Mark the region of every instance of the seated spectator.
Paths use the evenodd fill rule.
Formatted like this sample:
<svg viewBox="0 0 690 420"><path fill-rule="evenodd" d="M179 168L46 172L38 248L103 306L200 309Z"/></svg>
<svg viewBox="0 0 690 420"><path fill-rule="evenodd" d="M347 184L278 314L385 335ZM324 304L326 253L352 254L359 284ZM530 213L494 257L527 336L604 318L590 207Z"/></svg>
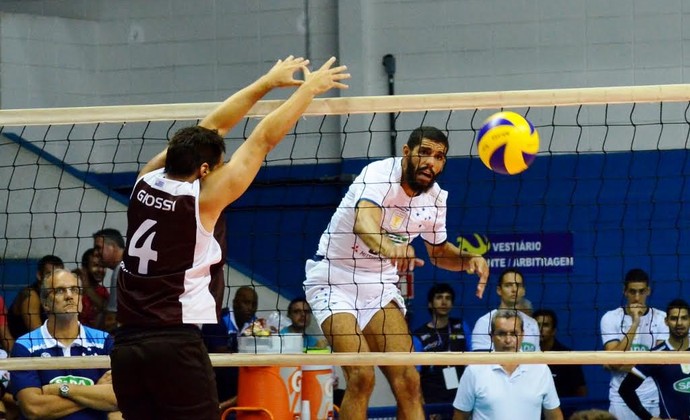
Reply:
<svg viewBox="0 0 690 420"><path fill-rule="evenodd" d="M623 294L625 298L625 305L609 311L602 316L600 323L601 336L605 351L649 351L669 338L669 329L665 322L666 313L648 305L647 300L652 290L649 276L643 269L633 268L626 273L623 282ZM609 412L622 419L634 418L638 417L627 406L619 393L619 387L632 366L607 365L611 372L611 379L609 383ZM636 392L645 409L654 415L659 415L659 394L657 385L652 378L647 378Z"/></svg>
<svg viewBox="0 0 690 420"><path fill-rule="evenodd" d="M31 371L32 370L13 371L10 384L10 389L17 400L22 413L26 418L77 419L108 419L108 412L117 411L117 403L113 389L109 370L92 368L56 369ZM81 290L78 278L70 272L63 269L56 269L45 276L41 283L40 296L43 308L47 314L47 319L42 326L18 338L12 352L12 357L65 357L66 353L71 357L77 357L95 355L108 355L112 347L112 338L105 332L79 324L78 317L81 306Z"/></svg>
<svg viewBox="0 0 690 420"><path fill-rule="evenodd" d="M40 283L45 276L57 269L64 269L64 263L59 257L52 255L45 255L38 262L36 277L35 281L20 291L11 305L8 311L8 325L12 337L17 338L40 327L46 319L46 315L41 304L40 293Z"/></svg>
<svg viewBox="0 0 690 420"><path fill-rule="evenodd" d="M690 370L687 364L659 364L657 365L638 365L627 374L619 388L619 393L628 408L637 416L642 419L656 418L645 408L636 392L646 378L652 378L659 388L660 417L676 419L690 419L690 404L687 387L690 382ZM665 322L669 329L669 338L663 343L655 347L652 351L690 352L690 340L689 336L690 322L690 307L687 302L681 299L675 299L667 306Z"/></svg>
<svg viewBox="0 0 690 420"><path fill-rule="evenodd" d="M219 323L212 325L204 325L201 330L209 353L238 353L238 337L243 329L247 327L256 320L256 313L258 306L258 297L254 289L249 286L241 286L234 294L232 312L227 308L223 308ZM238 377L238 367L219 367L214 369L216 376L216 382L221 411L236 404Z"/></svg>
<svg viewBox="0 0 690 420"><path fill-rule="evenodd" d="M110 293L102 283L105 276L105 269L101 263L100 258L93 247L82 254L81 268L80 271L82 275L82 310L79 317L81 323L96 329L102 325L102 318Z"/></svg>
<svg viewBox="0 0 690 420"><path fill-rule="evenodd" d="M499 309L507 309L516 310L520 301L524 298L526 291L524 277L521 272L514 268L510 268L502 272L499 278L499 283L496 290L500 300ZM490 321L497 310L492 310L477 320L472 331L471 340L471 346L472 351L491 351L493 345L490 334L491 323ZM522 351L539 351L539 329L536 321L532 318L521 311L516 311L522 321L524 328L524 335L521 341Z"/></svg>
<svg viewBox="0 0 690 420"><path fill-rule="evenodd" d="M583 370L581 365L567 365L556 364L548 366L551 370L559 397L583 397L587 396L587 387L585 381ZM540 346L542 351L573 351L561 343L556 339L558 319L554 311L547 309L541 309L534 312L534 316L540 328Z"/></svg>
<svg viewBox="0 0 690 420"><path fill-rule="evenodd" d="M328 343L325 337L309 334L305 331L311 322L312 314L311 308L305 298L296 298L291 301L288 306L288 318L291 320L292 324L280 330L280 334L295 333L302 334L304 338L304 349L324 349L328 347Z"/></svg>
<svg viewBox="0 0 690 420"><path fill-rule="evenodd" d="M96 232L92 235L93 239L93 247L97 255L100 259L102 267L112 270L110 282L110 292L103 318L103 329L111 333L117 326L117 322L116 318L117 312L117 292L116 294L117 279L119 275L120 263L124 256L125 241L121 233L116 229L110 228L106 228Z"/></svg>
<svg viewBox="0 0 690 420"><path fill-rule="evenodd" d="M523 297L523 298L518 301L515 309L516 309L522 312L526 315L530 317L534 318L533 313L533 307L532 302L528 299Z"/></svg>
<svg viewBox="0 0 690 420"><path fill-rule="evenodd" d="M431 315L430 321L413 332L413 341L416 351L425 352L468 351L469 333L469 327L462 319L449 317L454 305L455 293L452 287L446 283L440 283L431 287L427 296L428 310ZM425 403L452 403L457 389L458 381L464 370L464 366L420 366L420 372L422 393ZM430 418L441 418L437 415Z"/></svg>
<svg viewBox="0 0 690 420"><path fill-rule="evenodd" d="M476 420L511 419L540 419L543 414L545 420L563 420L563 415L560 408L560 403L548 365L538 364L530 364L505 363L492 365L468 365L461 378L454 403L454 420L472 419ZM516 352L520 350L524 332L522 318L519 311L507 309L500 309L491 316L490 331L494 352Z"/></svg>
<svg viewBox="0 0 690 420"><path fill-rule="evenodd" d="M0 347L8 353L11 352L14 342L14 338L11 333L9 327L7 311L4 298L0 295Z"/></svg>

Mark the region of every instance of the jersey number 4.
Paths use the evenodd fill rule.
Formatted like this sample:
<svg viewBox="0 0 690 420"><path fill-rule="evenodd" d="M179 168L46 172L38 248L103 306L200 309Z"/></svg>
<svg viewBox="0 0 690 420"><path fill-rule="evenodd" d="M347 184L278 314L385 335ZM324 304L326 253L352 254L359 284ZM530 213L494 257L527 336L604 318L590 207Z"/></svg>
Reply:
<svg viewBox="0 0 690 420"><path fill-rule="evenodd" d="M147 219L140 225L134 233L130 241L128 249L128 253L130 256L139 258L138 273L144 275L148 274L148 267L149 261L157 261L158 253L152 247L152 243L156 233L153 229L157 222L151 219ZM137 246L144 237L145 237L143 244L141 246Z"/></svg>

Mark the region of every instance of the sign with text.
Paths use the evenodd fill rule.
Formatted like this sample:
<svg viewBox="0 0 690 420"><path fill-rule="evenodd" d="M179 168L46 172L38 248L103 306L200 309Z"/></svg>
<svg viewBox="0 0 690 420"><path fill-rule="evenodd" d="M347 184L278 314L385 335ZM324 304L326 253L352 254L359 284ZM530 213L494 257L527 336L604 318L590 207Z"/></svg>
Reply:
<svg viewBox="0 0 690 420"><path fill-rule="evenodd" d="M534 233L494 234L482 235L476 233L471 236L458 236L457 245L466 252L480 254L486 258L491 269L503 270L509 268L516 268L525 273L562 273L571 272L574 266L573 245L573 235L569 232L563 233Z"/></svg>

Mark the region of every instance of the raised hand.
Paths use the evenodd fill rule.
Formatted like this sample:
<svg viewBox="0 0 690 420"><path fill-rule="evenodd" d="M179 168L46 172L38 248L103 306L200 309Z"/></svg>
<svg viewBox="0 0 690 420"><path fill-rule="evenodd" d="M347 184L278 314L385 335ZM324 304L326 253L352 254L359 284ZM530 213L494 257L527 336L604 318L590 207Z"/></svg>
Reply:
<svg viewBox="0 0 690 420"><path fill-rule="evenodd" d="M481 299L483 296L485 289L489 276L489 269L488 265L486 261L483 257L479 256L475 256L470 258L467 264L466 272L469 274L477 274L479 278L476 291L476 296Z"/></svg>
<svg viewBox="0 0 690 420"><path fill-rule="evenodd" d="M340 82L343 80L349 79L352 75L343 72L347 70L347 66L342 66L332 67L337 58L332 57L327 61L317 70L312 72L305 68L304 71L305 79L304 83L310 88L315 95L323 93L333 88L344 89L350 87L346 84Z"/></svg>
<svg viewBox="0 0 690 420"><path fill-rule="evenodd" d="M299 57L295 58L293 55L291 55L282 60L278 60L274 66L266 73L264 77L271 87L281 87L298 86L300 85L305 81L294 78L294 74L299 70L306 71L309 60Z"/></svg>

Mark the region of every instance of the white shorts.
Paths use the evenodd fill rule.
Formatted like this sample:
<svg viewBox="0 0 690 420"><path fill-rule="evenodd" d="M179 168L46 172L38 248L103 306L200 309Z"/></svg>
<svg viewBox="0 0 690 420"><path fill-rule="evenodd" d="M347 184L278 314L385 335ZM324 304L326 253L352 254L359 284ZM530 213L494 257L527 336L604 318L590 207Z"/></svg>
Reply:
<svg viewBox="0 0 690 420"><path fill-rule="evenodd" d="M639 417L631 410L628 407L625 403L621 404L615 403L611 403L609 408L609 412L615 416L619 420L639 420ZM660 412L658 403L646 404L643 403L644 408L653 416L659 416Z"/></svg>
<svg viewBox="0 0 690 420"><path fill-rule="evenodd" d="M405 302L396 284L390 281L381 281L380 278L371 279L370 274L366 280L362 281L361 276L334 266L326 259L319 261L307 260L305 269L306 277L304 284L306 298L311 307L313 315L321 327L326 319L337 313L350 313L356 318L358 326L363 330L375 315L379 311L391 302L395 302L404 316L406 312ZM351 279L346 283L342 282L343 279Z"/></svg>

